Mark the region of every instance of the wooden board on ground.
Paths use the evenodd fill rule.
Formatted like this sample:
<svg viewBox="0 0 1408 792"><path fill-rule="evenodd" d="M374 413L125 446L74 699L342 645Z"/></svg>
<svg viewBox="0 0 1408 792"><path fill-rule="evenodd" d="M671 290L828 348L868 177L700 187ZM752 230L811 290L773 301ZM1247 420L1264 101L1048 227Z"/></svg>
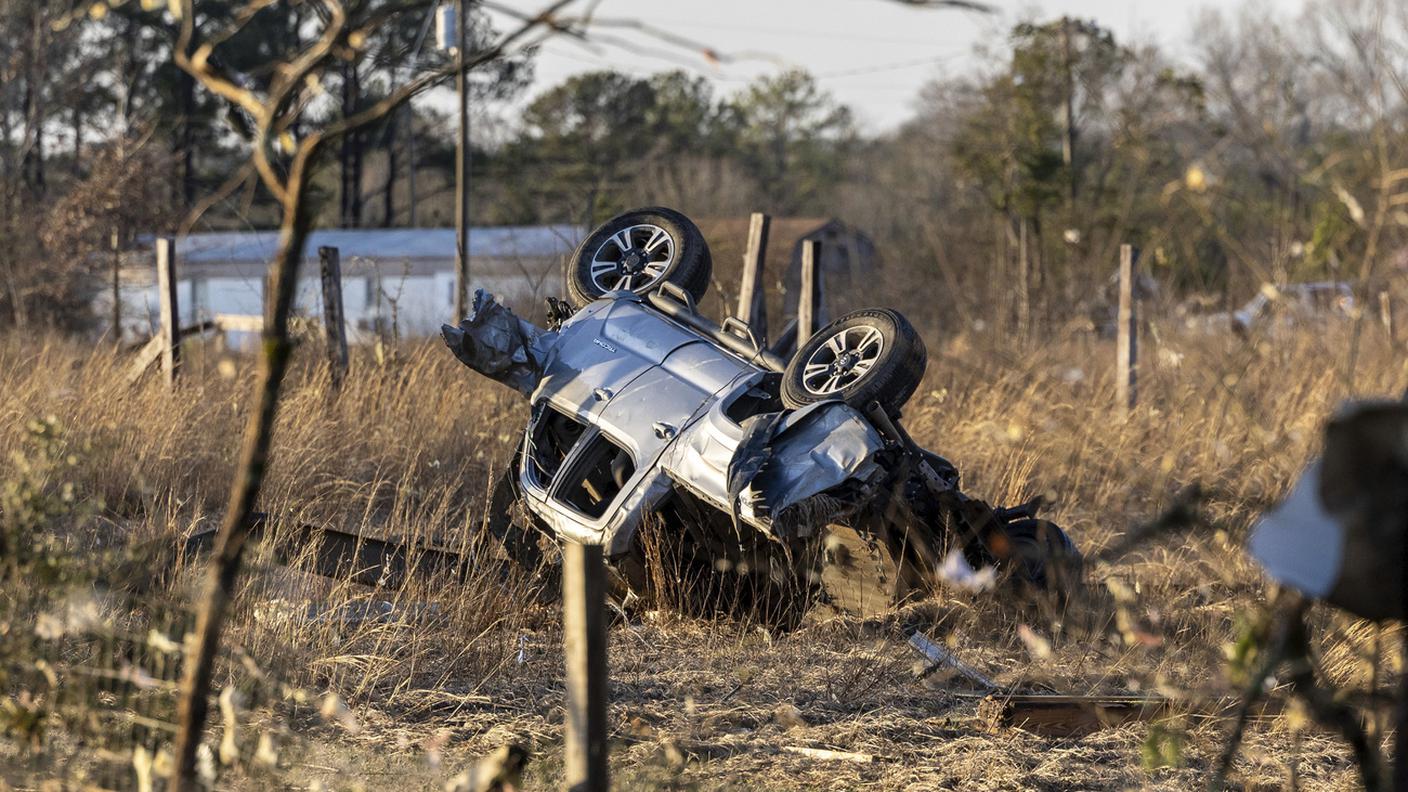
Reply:
<svg viewBox="0 0 1408 792"><path fill-rule="evenodd" d="M1071 695L1040 693L1014 693L998 692L993 694L957 693L956 698L978 701L978 718L991 730L1018 728L1046 737L1075 737L1131 723L1181 715L1196 720L1220 719L1234 717L1239 703L1234 697L1197 701L1177 701L1163 697L1132 694L1092 695ZM1263 700L1252 707L1250 717L1257 720L1278 717L1284 708L1280 700Z"/></svg>
<svg viewBox="0 0 1408 792"><path fill-rule="evenodd" d="M984 697L978 706L978 717L991 729L1015 727L1044 736L1065 737L1082 735L1136 721L1152 720L1166 713L1170 702L1164 698L1135 696L1079 696L1048 694L999 694Z"/></svg>

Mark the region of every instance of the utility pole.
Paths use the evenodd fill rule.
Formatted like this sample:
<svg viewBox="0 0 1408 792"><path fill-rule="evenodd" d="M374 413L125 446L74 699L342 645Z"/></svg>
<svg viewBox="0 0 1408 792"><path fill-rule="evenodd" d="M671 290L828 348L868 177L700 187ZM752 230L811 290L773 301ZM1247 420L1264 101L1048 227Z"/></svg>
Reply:
<svg viewBox="0 0 1408 792"><path fill-rule="evenodd" d="M468 99L468 77L465 70L466 50L468 43L468 22L467 17L469 0L455 0L455 17L457 61L456 83L459 108L459 135L456 153L457 186L456 191L456 266L455 321L462 319L468 311L469 251L468 252L470 167Z"/></svg>

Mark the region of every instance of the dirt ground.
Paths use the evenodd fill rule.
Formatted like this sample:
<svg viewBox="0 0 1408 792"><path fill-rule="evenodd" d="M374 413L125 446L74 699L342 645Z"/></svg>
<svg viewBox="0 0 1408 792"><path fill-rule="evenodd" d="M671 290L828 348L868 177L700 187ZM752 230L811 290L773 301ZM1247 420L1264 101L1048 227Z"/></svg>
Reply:
<svg viewBox="0 0 1408 792"><path fill-rule="evenodd" d="M1345 397L1402 394L1408 375L1402 348L1368 331L1352 346L1341 330L1319 328L1279 339L1213 339L1164 333L1147 351L1139 407L1124 421L1113 410L1112 344L1074 331L1023 346L970 334L931 343L929 375L906 409L905 423L918 441L955 461L967 492L1004 504L1042 493L1088 559L1083 593L1062 603L1022 604L997 595L946 591L882 619L863 620L817 611L797 630L777 630L748 618L627 607L610 632L612 773L618 788L1182 790L1206 786L1231 726L1228 717L1204 715L1238 693L1256 653L1270 590L1240 546L1256 516L1282 496L1318 445L1321 422ZM260 552L245 579L217 680L254 698L234 716L236 744L220 788L439 789L480 757L511 741L530 750L525 787L544 790L560 783L562 674L558 611L485 565L466 582L420 582L397 591L289 577ZM0 477L71 495L50 525L71 559L93 558L102 547L171 547L220 513L253 375L249 361L194 347L179 391L167 394L155 381L126 385L124 358L62 340L0 343L0 455L29 460ZM261 506L279 524L304 522L440 542L475 536L491 482L525 420L518 397L458 366L442 348L429 343L355 360L348 386L333 400L315 358L299 359L281 410L270 477ZM1074 694L1152 694L1174 700L1169 716L1068 738L1043 737L1018 728L991 728L959 677L927 676L904 638L916 627L1004 685ZM1232 784L1243 789L1352 789L1358 778L1343 743L1293 709L1253 723L1233 768ZM1396 684L1398 631L1317 611L1313 616L1319 677L1357 695ZM144 573L133 603L104 612L151 646L154 599L188 608L198 577L188 570L170 578ZM51 775L75 776L59 736L35 750L15 738L0 739L0 776L23 788ZM426 607L427 618L346 625L285 617L301 607L382 600ZM1207 493L1196 525L1109 552L1170 507L1195 482ZM118 741L113 787L138 788L126 756L141 745ZM113 659L66 646L59 659L77 665ZM227 732L223 712L212 709L212 752ZM823 759L798 747L865 755ZM99 692L92 707L115 706Z"/></svg>
<svg viewBox="0 0 1408 792"><path fill-rule="evenodd" d="M953 695L966 686L952 678L917 679L915 655L900 638L897 620L864 622L831 619L779 637L758 629L684 623L617 625L611 637L612 773L615 786L626 789L811 789L984 790L1191 789L1204 786L1226 735L1227 721L1175 717L1153 728L1179 734L1178 766L1148 768L1140 759L1152 749L1149 724L1126 725L1072 738L1045 738L1020 729L991 729L973 703ZM402 718L369 704L356 708L358 733L349 735L341 726L323 728L287 767L284 781L332 788L401 786L438 787L502 743L515 742L534 754L524 778L526 789L558 788L561 769L561 660L555 631L525 634L523 663L513 660L484 695L441 693L423 716ZM1291 760L1301 789L1356 789L1357 775L1344 747L1329 734L1315 731L1293 734L1278 720L1255 725L1236 767L1235 780L1245 789L1290 789ZM1017 652L975 649L964 658L1009 679L1030 663ZM792 751L797 748L819 748L864 756L818 759Z"/></svg>

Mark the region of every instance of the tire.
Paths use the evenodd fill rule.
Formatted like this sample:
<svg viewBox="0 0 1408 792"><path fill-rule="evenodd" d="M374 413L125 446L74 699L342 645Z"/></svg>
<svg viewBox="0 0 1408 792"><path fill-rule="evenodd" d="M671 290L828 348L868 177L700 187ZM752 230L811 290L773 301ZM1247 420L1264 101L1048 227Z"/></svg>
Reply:
<svg viewBox="0 0 1408 792"><path fill-rule="evenodd" d="M927 363L927 351L922 340L909 322L898 312L887 309L865 309L846 314L817 333L802 346L787 365L782 382L781 397L786 407L797 408L823 400L839 398L851 406L863 410L876 400L890 414L897 414L922 381ZM872 352L878 341L879 350Z"/></svg>
<svg viewBox="0 0 1408 792"><path fill-rule="evenodd" d="M565 274L567 297L574 308L579 309L616 289L627 289L638 294L645 294L667 281L683 288L698 302L705 294L712 276L712 260L708 246L697 226L681 213L662 207L651 207L626 212L609 220L594 231L578 246L568 263ZM607 263L614 265L612 269L602 268Z"/></svg>
<svg viewBox="0 0 1408 792"><path fill-rule="evenodd" d="M997 558L998 568L1004 568L1016 579L1042 590L1068 591L1079 583L1083 564L1081 555L1069 536L1057 525L1047 520L1035 519L1023 519L1014 521L995 531L987 539L988 550Z"/></svg>

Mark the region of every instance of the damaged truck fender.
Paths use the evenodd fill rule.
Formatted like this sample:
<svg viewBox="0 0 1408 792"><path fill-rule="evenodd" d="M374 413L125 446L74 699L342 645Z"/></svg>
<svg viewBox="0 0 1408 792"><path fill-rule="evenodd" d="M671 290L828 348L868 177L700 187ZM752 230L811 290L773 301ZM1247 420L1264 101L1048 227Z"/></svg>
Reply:
<svg viewBox="0 0 1408 792"><path fill-rule="evenodd" d="M557 334L539 328L515 315L492 295L479 288L475 292L471 313L458 326L442 325L441 332L445 343L460 362L483 375L508 386L526 397L530 396L542 376L548 354Z"/></svg>

